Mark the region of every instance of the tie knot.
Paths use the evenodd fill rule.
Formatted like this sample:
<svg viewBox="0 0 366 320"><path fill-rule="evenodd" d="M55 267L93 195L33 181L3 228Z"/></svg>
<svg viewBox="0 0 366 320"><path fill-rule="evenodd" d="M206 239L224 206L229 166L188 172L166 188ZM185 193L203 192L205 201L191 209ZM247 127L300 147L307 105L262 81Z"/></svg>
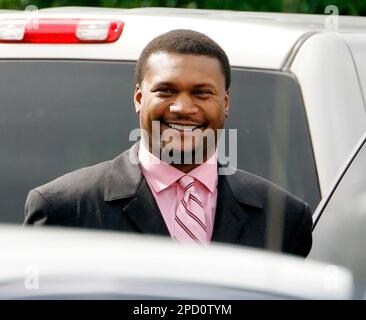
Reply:
<svg viewBox="0 0 366 320"><path fill-rule="evenodd" d="M186 175L179 180L180 185L181 185L185 192L190 189L194 188L194 178L190 176Z"/></svg>

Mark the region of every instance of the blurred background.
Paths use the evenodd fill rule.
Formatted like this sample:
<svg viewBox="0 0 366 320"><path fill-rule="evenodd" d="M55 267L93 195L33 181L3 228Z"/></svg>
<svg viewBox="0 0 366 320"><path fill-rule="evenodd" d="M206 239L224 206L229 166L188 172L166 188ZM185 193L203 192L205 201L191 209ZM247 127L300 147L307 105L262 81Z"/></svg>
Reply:
<svg viewBox="0 0 366 320"><path fill-rule="evenodd" d="M339 14L344 15L353 15L366 16L366 0L198 0L194 1L190 0L0 0L0 9L24 9L29 5L34 5L40 8L60 6L84 6L125 8L142 7L165 7L188 8L211 9L241 10L246 11L292 12L297 13L324 14L325 6L332 5L338 6Z"/></svg>

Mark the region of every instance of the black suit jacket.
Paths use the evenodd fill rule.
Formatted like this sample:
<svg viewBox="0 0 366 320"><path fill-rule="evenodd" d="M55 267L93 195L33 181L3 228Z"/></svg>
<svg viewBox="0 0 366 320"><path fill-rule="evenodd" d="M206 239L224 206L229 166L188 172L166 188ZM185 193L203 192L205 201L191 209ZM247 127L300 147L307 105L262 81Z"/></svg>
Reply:
<svg viewBox="0 0 366 320"><path fill-rule="evenodd" d="M104 229L149 234L170 236L168 230L153 196L139 166L129 161L129 149L115 159L69 173L51 182L30 191L25 206L25 224L37 224ZM309 206L303 202L282 189L266 180L237 169L234 174L229 176L219 175L217 206L212 241L262 248L268 247L276 250L276 244L266 241L266 235L276 235L273 240L283 252L306 256L310 250L312 242L311 230L312 226L312 218ZM133 155L138 147L136 143L131 150Z"/></svg>

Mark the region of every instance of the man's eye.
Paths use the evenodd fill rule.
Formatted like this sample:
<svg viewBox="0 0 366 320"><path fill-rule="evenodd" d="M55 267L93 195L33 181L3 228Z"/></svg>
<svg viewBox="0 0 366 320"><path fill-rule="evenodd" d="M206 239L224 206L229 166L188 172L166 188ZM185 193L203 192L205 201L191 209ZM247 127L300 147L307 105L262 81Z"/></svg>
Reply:
<svg viewBox="0 0 366 320"><path fill-rule="evenodd" d="M160 95L165 95L163 96L171 95L175 93L175 90L170 88L160 88L155 91Z"/></svg>
<svg viewBox="0 0 366 320"><path fill-rule="evenodd" d="M211 93L211 92L207 90L196 90L192 93L195 93L193 94L199 97L207 97L212 94Z"/></svg>

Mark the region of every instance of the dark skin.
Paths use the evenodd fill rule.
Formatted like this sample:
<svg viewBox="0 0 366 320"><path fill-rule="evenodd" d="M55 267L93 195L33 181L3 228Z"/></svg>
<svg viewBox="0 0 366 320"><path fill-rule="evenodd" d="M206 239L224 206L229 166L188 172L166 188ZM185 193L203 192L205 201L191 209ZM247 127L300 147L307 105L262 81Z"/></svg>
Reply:
<svg viewBox="0 0 366 320"><path fill-rule="evenodd" d="M140 128L145 129L149 137L149 149L152 153L152 144L157 143L161 150L167 142L153 140L152 133L152 121L160 121L160 133L167 129L174 130L179 134L181 138L191 139L192 146L183 145L183 143L174 143L173 148L180 152L194 152L197 147L194 142L197 137L197 130L201 130L201 134L208 129L213 129L216 135L216 130L224 128L224 122L229 110L229 93L225 88L225 78L218 59L212 57L200 55L169 53L158 53L150 56L147 61L143 80L141 84L137 84L134 93L134 100L136 112L140 113ZM172 163L174 167L186 173L201 164L199 163L183 164ZM203 147L203 160L207 161L215 150L209 149L204 143L199 147ZM180 130L179 126L196 126L195 131ZM177 129L172 129L171 125L179 125Z"/></svg>

